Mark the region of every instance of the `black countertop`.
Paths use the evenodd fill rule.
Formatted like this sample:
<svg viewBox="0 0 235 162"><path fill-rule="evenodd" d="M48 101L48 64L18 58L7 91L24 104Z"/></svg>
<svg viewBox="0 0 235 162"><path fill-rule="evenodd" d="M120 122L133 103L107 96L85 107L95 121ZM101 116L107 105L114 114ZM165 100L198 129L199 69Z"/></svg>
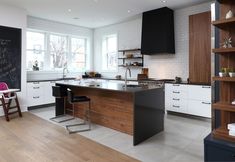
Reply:
<svg viewBox="0 0 235 162"><path fill-rule="evenodd" d="M74 80L77 78L73 77L69 77L71 78L59 78L45 79L41 79L27 80L27 82L42 82L55 81L70 80ZM136 79L127 79L127 81L137 81L135 82L139 81L148 82L153 82L157 81L162 82L167 82L171 83L175 81L172 79L159 79L149 78L147 79L138 80ZM107 80L122 81L125 81L125 79L107 78L109 77L100 77L98 78L95 77L91 78L83 78L84 80L88 79Z"/></svg>
<svg viewBox="0 0 235 162"><path fill-rule="evenodd" d="M85 82L73 80L68 80L66 81L60 81L56 82L56 84L72 86L81 87L91 88L98 89L109 90L113 91L130 92L136 92L149 90L151 89L162 88L162 85L147 85L143 86L139 85L133 87L129 87L125 88L125 85L120 83L106 82L108 83L96 82L95 83L89 82Z"/></svg>

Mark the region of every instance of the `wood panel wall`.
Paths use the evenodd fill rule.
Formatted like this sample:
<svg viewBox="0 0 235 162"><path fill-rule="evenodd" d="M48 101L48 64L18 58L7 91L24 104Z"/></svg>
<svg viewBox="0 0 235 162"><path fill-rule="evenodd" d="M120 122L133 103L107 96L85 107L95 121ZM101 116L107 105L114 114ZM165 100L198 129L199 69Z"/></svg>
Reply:
<svg viewBox="0 0 235 162"><path fill-rule="evenodd" d="M111 91L107 90L78 87L74 88L72 88L72 90L75 94L80 96L84 95L89 97L90 99L91 97L91 121L94 123L123 132L128 134L133 135L133 126L134 104L134 100L133 93L122 92L116 91ZM76 113L76 117L77 115L79 118L83 118L84 108L89 105L86 103L80 103L75 105ZM71 107L71 105L67 103L67 107Z"/></svg>
<svg viewBox="0 0 235 162"><path fill-rule="evenodd" d="M211 82L211 13L209 12L205 12L201 13L189 16L189 80L191 83L202 84L210 84Z"/></svg>

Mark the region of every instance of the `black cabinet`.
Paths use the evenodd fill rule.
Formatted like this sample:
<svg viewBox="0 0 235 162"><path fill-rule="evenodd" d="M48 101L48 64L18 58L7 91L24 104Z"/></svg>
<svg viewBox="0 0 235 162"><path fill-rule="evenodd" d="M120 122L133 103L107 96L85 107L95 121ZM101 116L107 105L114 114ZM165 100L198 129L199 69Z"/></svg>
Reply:
<svg viewBox="0 0 235 162"><path fill-rule="evenodd" d="M235 143L233 143L226 141L215 139L211 136L213 135L208 135L204 140L204 150L205 154L204 156L205 162L224 162L228 161L235 162Z"/></svg>
<svg viewBox="0 0 235 162"><path fill-rule="evenodd" d="M163 8L157 9L156 10L148 11L143 13L142 30L142 32L141 53L146 55L161 54L167 53L168 54L173 54L175 53L175 49L174 28L174 11L166 7Z"/></svg>

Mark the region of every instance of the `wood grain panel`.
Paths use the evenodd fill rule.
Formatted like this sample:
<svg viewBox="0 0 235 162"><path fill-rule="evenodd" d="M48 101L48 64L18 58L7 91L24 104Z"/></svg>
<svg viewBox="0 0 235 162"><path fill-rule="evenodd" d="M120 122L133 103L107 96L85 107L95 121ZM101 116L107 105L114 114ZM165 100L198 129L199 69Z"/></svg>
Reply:
<svg viewBox="0 0 235 162"><path fill-rule="evenodd" d="M221 109L220 112L220 119L221 127L218 128L213 131L214 137L231 141L235 142L235 138L233 136L229 136L227 128L227 124L235 122L235 115L234 111L225 110ZM219 98L221 103L226 103L231 104L231 103L235 98L235 83L232 81L228 82L223 80L221 80L220 85L220 98ZM235 46L234 39L235 41L235 28L234 24L230 24L228 23L229 24L224 24L220 30L220 36L219 34L220 39L220 43L223 43L225 38L227 38L232 37L233 43L232 45ZM221 54L220 57L220 68L224 67L227 68L235 68L235 52L233 51L232 51L227 54ZM231 0L221 0L220 7L220 20L224 20L227 12L231 9L234 13L235 11L235 1Z"/></svg>
<svg viewBox="0 0 235 162"><path fill-rule="evenodd" d="M100 125L114 129L128 134L133 135L133 120L134 108L133 101L134 103L133 94L131 93L105 90L79 87L72 87L72 91L77 95L83 95L87 96L92 99L91 100L91 121ZM75 105L76 110L76 114L79 118L83 118L84 108L89 105L86 103L79 103ZM71 105L67 103L67 107L71 107Z"/></svg>
<svg viewBox="0 0 235 162"><path fill-rule="evenodd" d="M191 83L208 84L212 83L211 82L211 13L209 12L203 12L205 13L201 13L194 15L189 16L189 79Z"/></svg>

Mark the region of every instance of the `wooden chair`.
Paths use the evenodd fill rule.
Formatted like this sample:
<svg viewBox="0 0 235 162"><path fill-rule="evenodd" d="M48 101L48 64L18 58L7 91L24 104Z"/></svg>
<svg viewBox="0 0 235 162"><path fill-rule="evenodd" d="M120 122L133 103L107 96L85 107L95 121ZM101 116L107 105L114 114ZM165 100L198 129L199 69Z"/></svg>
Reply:
<svg viewBox="0 0 235 162"><path fill-rule="evenodd" d="M0 93L1 91L5 92L1 94L0 97L0 102L1 100L0 106L4 107L3 108L6 120L7 121L9 121L9 115L11 115L17 113L18 113L21 118L22 116L22 115L19 103L16 92L16 90L11 90L9 89L7 84L4 82L0 82ZM15 100L15 104L17 104L15 106L11 106L12 102L12 100ZM12 109L17 109L15 110Z"/></svg>

